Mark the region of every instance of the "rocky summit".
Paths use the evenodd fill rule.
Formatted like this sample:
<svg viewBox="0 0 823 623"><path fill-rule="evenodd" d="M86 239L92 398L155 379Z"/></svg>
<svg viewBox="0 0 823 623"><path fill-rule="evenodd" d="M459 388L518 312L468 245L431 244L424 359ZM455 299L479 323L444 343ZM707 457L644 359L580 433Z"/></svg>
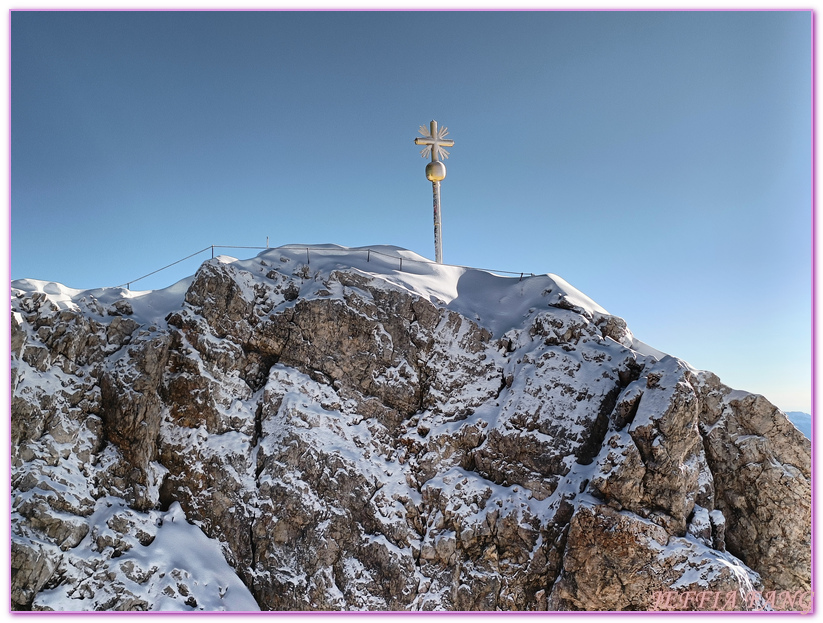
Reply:
<svg viewBox="0 0 823 623"><path fill-rule="evenodd" d="M16 610L494 610L800 609L798 595L811 590L810 442L766 398L728 388L715 376L635 340L627 325L555 275L502 277L482 270L434 264L398 247L349 248L322 245L270 249L249 260L220 257L204 262L195 275L164 290L140 292L114 288L81 291L45 281L15 280L11 290L11 607Z"/></svg>

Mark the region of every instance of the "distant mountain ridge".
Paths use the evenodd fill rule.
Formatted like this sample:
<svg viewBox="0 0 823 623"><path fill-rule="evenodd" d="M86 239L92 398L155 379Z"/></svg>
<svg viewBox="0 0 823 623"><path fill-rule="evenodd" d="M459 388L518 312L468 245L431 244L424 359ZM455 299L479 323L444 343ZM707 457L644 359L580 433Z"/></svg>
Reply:
<svg viewBox="0 0 823 623"><path fill-rule="evenodd" d="M635 339L627 325L556 275L508 278L475 269L434 264L407 250L380 246L381 254L331 245L271 248L248 261L223 256L204 262L195 275L161 291L73 290L55 283L22 279L12 283L12 386L11 597L14 610L588 610L705 609L695 601L660 601L655 594L722 592L726 609L805 609L799 604L752 602L752 591L793 595L811 589L811 445L779 410L759 395L728 388L713 373L700 371Z"/></svg>

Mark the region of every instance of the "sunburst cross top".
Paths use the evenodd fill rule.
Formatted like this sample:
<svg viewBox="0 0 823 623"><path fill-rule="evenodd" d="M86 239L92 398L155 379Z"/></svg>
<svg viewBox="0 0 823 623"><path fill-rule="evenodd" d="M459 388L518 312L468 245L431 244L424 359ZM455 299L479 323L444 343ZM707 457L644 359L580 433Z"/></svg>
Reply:
<svg viewBox="0 0 823 623"><path fill-rule="evenodd" d="M454 145L454 140L445 138L448 134L447 127L438 128L436 121L431 121L429 130L428 131L421 125L419 131L424 137L415 138L415 144L425 146L421 153L422 157L430 156L433 162L439 159L447 159L450 153L443 147L450 147Z"/></svg>

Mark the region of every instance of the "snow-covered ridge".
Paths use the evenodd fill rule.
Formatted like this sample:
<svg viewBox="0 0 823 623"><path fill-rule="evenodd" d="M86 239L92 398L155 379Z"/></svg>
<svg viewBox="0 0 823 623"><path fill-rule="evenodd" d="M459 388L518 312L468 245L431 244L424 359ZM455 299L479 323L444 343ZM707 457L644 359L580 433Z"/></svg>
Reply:
<svg viewBox="0 0 823 623"><path fill-rule="evenodd" d="M548 305L573 307L591 316L609 314L606 310L559 276L551 274L517 277L502 276L485 270L435 263L409 250L389 245L376 245L352 248L331 244L314 245L290 245L269 249L250 259L242 260L224 255L217 256L213 261L230 264L261 279L272 270L291 275L299 273L314 281L321 280L336 270L351 270L423 297L439 306L444 306L470 318L498 335L522 323L534 310ZM40 280L24 279L12 281L11 288L31 293L41 292L60 309L88 309L96 302L105 307L113 306L117 301L126 300L132 307L134 319L139 322L156 323L181 307L192 276L166 288L152 291L135 291L119 288L73 289L58 283Z"/></svg>

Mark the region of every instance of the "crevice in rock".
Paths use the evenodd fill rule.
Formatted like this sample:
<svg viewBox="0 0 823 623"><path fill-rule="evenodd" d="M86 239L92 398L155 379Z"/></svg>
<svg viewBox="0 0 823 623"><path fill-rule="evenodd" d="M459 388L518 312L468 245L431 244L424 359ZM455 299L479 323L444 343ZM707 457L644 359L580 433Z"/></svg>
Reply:
<svg viewBox="0 0 823 623"><path fill-rule="evenodd" d="M725 541L729 536L729 531L733 530L743 522L749 523L747 515L742 509L729 504L726 496L728 492L734 493L733 488L724 484L724 478L718 476L719 467L718 460L713 451L708 439L708 428L702 420L704 415L701 412L701 420L698 425L698 429L706 460L706 466L711 474L715 489L714 494L714 509L719 510L724 518L724 524L721 532L712 522L712 531L713 543L718 550L728 552L756 570L757 564L749 551L739 547L732 534L731 543ZM722 425L727 426L724 421Z"/></svg>
<svg viewBox="0 0 823 623"><path fill-rule="evenodd" d="M244 369L242 378L253 392L257 392L266 385L271 368L280 361L279 355L275 353L265 353L245 346L241 346L247 362Z"/></svg>
<svg viewBox="0 0 823 623"><path fill-rule="evenodd" d="M262 402L257 405L255 412L254 427L254 431L251 446L253 448L257 446L259 442L262 437L262 418L263 406Z"/></svg>
<svg viewBox="0 0 823 623"><path fill-rule="evenodd" d="M589 432L589 437L578 449L575 454L577 461L580 465L590 465L600 451L607 433L611 414L615 407L619 395L622 390L620 386L616 386L606 394L593 424Z"/></svg>
<svg viewBox="0 0 823 623"><path fill-rule="evenodd" d="M409 305L409 307L411 314L410 324L418 324L418 317L413 305Z"/></svg>
<svg viewBox="0 0 823 623"><path fill-rule="evenodd" d="M618 369L618 377L621 390L628 386L631 383L639 378L645 368L644 364L639 363L634 360L627 360L624 368Z"/></svg>
<svg viewBox="0 0 823 623"><path fill-rule="evenodd" d="M248 536L250 552L250 569L253 570L256 568L257 558L257 548L254 536L253 527L253 523L250 523L248 529Z"/></svg>
<svg viewBox="0 0 823 623"><path fill-rule="evenodd" d="M614 416L614 428L618 431L622 430L633 422L638 411L643 393L637 393L639 394L628 403L628 410L625 414L616 412Z"/></svg>
<svg viewBox="0 0 823 623"><path fill-rule="evenodd" d="M159 488L158 507L160 511L167 512L172 504L177 501L174 495L174 490L173 479L167 476L163 480Z"/></svg>
<svg viewBox="0 0 823 623"><path fill-rule="evenodd" d="M575 455L580 465L589 465L599 453L609 428L609 420L618 420L620 416L614 414L620 394L628 385L638 379L644 368L644 364L640 364L633 360L627 360L624 368L618 370L618 384L609 391L604 398L587 440L578 450ZM629 415L624 422L624 426L633 420L638 410L640 395L633 405Z"/></svg>
<svg viewBox="0 0 823 623"><path fill-rule="evenodd" d="M416 414L423 413L426 409L426 398L428 397L430 389L430 376L428 372L428 366L426 361L418 360L418 365L416 365L418 378L419 378L419 395Z"/></svg>
<svg viewBox="0 0 823 623"><path fill-rule="evenodd" d="M565 555L568 542L568 536L570 529L570 523L571 518L560 528L558 536L555 539L549 546L549 552L556 552L556 557L557 563L556 568L547 574L546 591L546 602L550 602L559 578L561 577L563 570L563 562ZM551 559L547 554L547 560Z"/></svg>
<svg viewBox="0 0 823 623"><path fill-rule="evenodd" d="M513 377L509 376L508 378L506 377L505 370L501 368L500 371L501 383L496 391L495 400L499 400L499 399L503 392L507 387L511 387L513 381Z"/></svg>

